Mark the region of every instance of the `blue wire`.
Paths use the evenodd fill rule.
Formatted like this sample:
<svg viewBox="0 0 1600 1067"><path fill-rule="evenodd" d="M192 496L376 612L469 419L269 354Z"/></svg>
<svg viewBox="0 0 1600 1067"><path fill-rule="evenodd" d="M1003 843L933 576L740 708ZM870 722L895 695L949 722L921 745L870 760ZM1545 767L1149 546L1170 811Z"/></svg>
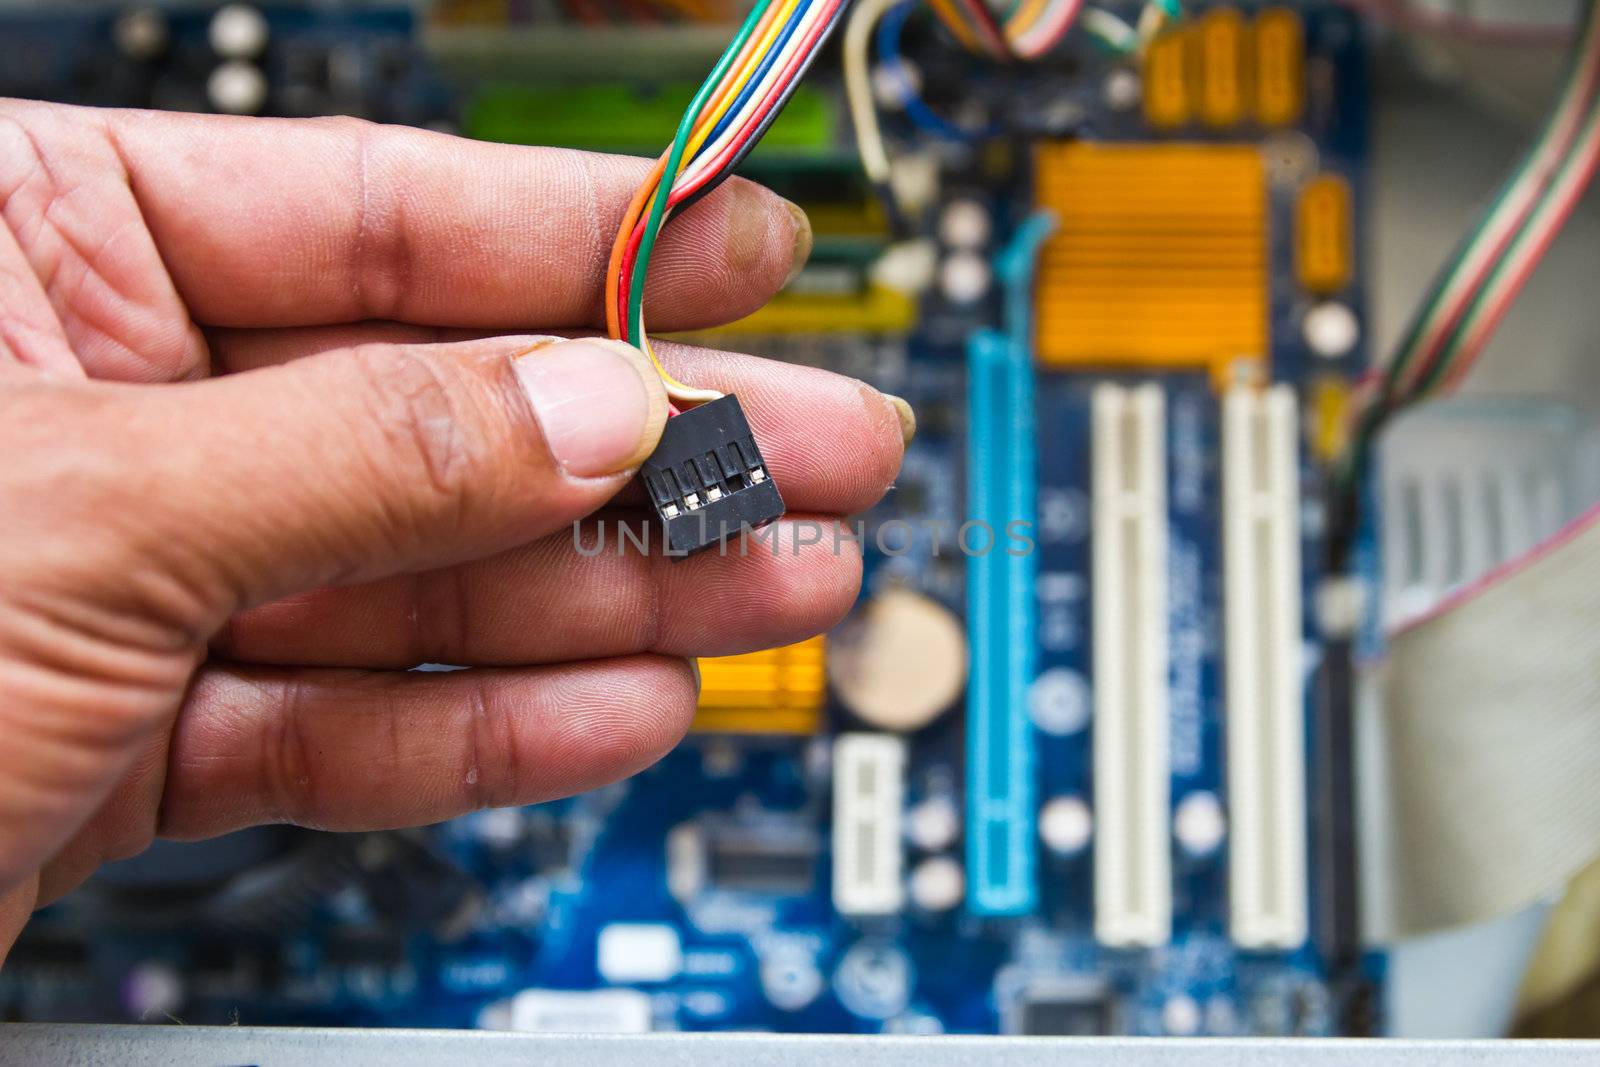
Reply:
<svg viewBox="0 0 1600 1067"><path fill-rule="evenodd" d="M710 146L731 125L783 50L785 44L792 35L811 5L811 0L798 4L780 33L738 96L703 144Z"/></svg>
<svg viewBox="0 0 1600 1067"><path fill-rule="evenodd" d="M916 5L916 0L909 0L887 11L877 27L876 41L880 59L886 68L899 79L902 92L902 103L907 116L920 130L945 140L970 143L983 140L995 135L997 131L993 126L980 130L968 130L940 116L925 102L905 75L900 43L903 28Z"/></svg>

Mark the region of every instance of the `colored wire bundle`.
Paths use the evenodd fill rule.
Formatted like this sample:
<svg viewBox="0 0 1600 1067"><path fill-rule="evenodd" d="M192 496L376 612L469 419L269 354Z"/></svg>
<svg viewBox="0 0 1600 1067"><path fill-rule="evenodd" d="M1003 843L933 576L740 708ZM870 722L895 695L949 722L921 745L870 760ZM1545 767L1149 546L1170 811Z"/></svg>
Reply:
<svg viewBox="0 0 1600 1067"><path fill-rule="evenodd" d="M675 403L701 403L720 398L721 393L680 383L667 372L654 353L645 329L643 299L650 257L662 227L673 212L683 210L714 189L746 158L777 118L841 17L846 0L758 0L691 102L667 151L660 157L628 207L614 243L608 267L605 300L609 335L639 347L651 358Z"/></svg>
<svg viewBox="0 0 1600 1067"><path fill-rule="evenodd" d="M915 0L858 0L846 29L842 47L842 68L851 120L858 150L867 178L882 195L888 189L891 167L872 94L868 50L874 27L891 8L903 3L908 5Z"/></svg>
<svg viewBox="0 0 1600 1067"><path fill-rule="evenodd" d="M1020 0L1002 20L997 19L984 0L928 0L935 14L957 40L969 50L1002 61L1039 59L1051 51L1073 26L1085 8L1084 0ZM1103 11L1098 11L1088 28L1102 44L1120 51L1131 51L1155 35L1166 20L1181 17L1180 0L1152 0L1146 6L1137 32L1130 37L1125 23Z"/></svg>
<svg viewBox="0 0 1600 1067"><path fill-rule="evenodd" d="M1138 53L1170 19L1182 17L1180 0L1151 0L1144 8L1137 28L1102 8L1086 6L1084 0L1021 0L1003 23L996 19L984 0L928 0L937 18L966 49L1001 61L1036 60L1046 55L1079 23L1099 47L1115 55L1128 56ZM843 50L844 83L856 142L865 171L899 232L900 208L890 188L891 164L873 98L868 49L875 29L880 61L908 118L927 134L948 141L978 141L997 132L989 129L968 130L942 117L925 103L899 50L901 32L917 0L859 0L846 27Z"/></svg>
<svg viewBox="0 0 1600 1067"><path fill-rule="evenodd" d="M884 15L877 25L876 42L882 74L892 79L900 94L900 102L908 119L923 132L946 141L967 142L979 141L1000 134L1001 127L994 125L972 129L965 128L937 114L921 97L911 71L902 56L901 39L904 26L917 6L916 0L904 0Z"/></svg>
<svg viewBox="0 0 1600 1067"><path fill-rule="evenodd" d="M1353 483L1369 454L1374 436L1398 412L1422 400L1455 389L1471 369L1600 168L1600 0L1590 0L1564 87L1533 147L1438 276L1390 362L1369 381L1358 400L1351 445L1339 477L1347 486Z"/></svg>

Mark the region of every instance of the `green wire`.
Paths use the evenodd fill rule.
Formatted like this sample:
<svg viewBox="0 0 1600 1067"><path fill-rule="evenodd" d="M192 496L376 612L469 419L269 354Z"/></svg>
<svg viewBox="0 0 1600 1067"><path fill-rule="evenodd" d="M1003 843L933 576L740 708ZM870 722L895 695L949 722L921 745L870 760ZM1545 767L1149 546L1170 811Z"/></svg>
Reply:
<svg viewBox="0 0 1600 1067"><path fill-rule="evenodd" d="M1508 248L1507 253L1496 265L1483 287L1446 339L1441 350L1441 356L1418 383L1414 394L1419 397L1424 396L1441 381L1452 365L1464 354L1463 343L1490 309L1490 295L1512 266L1519 261L1521 248L1536 234L1530 225L1525 226ZM1575 152L1559 169L1550 185L1529 216L1530 224L1539 217L1570 173L1582 163ZM1600 118L1600 104L1591 107L1588 118L1580 125L1578 137L1581 141Z"/></svg>
<svg viewBox="0 0 1600 1067"><path fill-rule="evenodd" d="M1440 274L1411 322L1393 360L1385 370L1378 394L1363 412L1352 435L1351 445L1335 474L1340 485L1348 492L1366 463L1375 437L1391 417L1422 397L1440 381L1460 357L1459 344L1486 308L1486 294L1512 261L1511 253L1526 239L1528 222L1536 218L1558 181L1552 180L1507 246L1507 254L1496 263L1484 285L1472 299L1462 317L1440 345L1439 356L1407 395L1396 398L1396 391L1406 371L1421 354L1419 346L1424 334L1431 332L1441 313L1443 296L1453 288L1466 263L1500 215L1511 195L1518 190L1555 134L1559 122L1579 90L1587 44L1600 14L1600 0L1586 4L1559 100L1548 115L1539 136ZM1567 160L1555 171L1558 178L1573 161Z"/></svg>
<svg viewBox="0 0 1600 1067"><path fill-rule="evenodd" d="M1519 183L1522 172L1531 165L1532 152L1516 176L1500 190L1490 207L1474 226L1460 246L1449 268L1441 274L1424 305L1413 318L1393 360L1385 371L1379 392L1362 414L1352 436L1351 446L1337 473L1337 481L1342 485L1351 485L1366 462L1372 440L1391 416L1408 405L1408 399L1394 403L1396 387L1404 372L1417 356L1420 339L1432 326L1439 309L1439 302L1486 231L1497 216L1502 205ZM1441 359L1435 363L1435 371L1445 363L1441 351Z"/></svg>
<svg viewBox="0 0 1600 1067"><path fill-rule="evenodd" d="M1362 414L1352 438L1351 448L1337 473L1337 480L1342 486L1352 484L1359 471L1364 468L1373 440L1389 419L1425 395L1454 362L1459 353L1450 351L1464 333L1463 328L1475 317L1484 295L1506 268L1511 258L1505 257L1497 264L1479 295L1444 341L1438 358L1407 396L1395 400L1395 387L1404 369L1417 354L1416 347L1421 335L1431 324L1431 309L1427 308L1415 318L1400 348L1400 353L1386 373L1380 393ZM1468 252L1496 214L1492 208L1478 223L1463 246ZM1507 188L1497 199L1497 204L1510 192ZM1509 248L1514 250L1519 236ZM1537 204L1530 218L1538 212Z"/></svg>
<svg viewBox="0 0 1600 1067"><path fill-rule="evenodd" d="M689 105L680 123L670 150L667 164L650 210L630 279L628 327L630 333L634 324L642 325L642 303L645 275L656 238L665 220L666 205L696 118L773 0L760 0L754 7ZM633 344L641 347L644 337L630 337Z"/></svg>
<svg viewBox="0 0 1600 1067"><path fill-rule="evenodd" d="M1524 157L1510 179L1501 187L1488 209L1458 248L1446 269L1441 273L1408 329L1394 359L1385 373L1382 399L1387 402L1405 372L1419 355L1418 346L1423 335L1431 331L1441 313L1443 296L1453 287L1463 269L1513 193L1519 188L1533 167L1536 160L1553 137L1560 119L1577 91L1584 58L1583 45L1588 36L1598 3L1591 3L1586 8L1568 70L1562 96L1550 113L1533 147ZM1429 373L1430 378L1443 362L1444 351Z"/></svg>
<svg viewBox="0 0 1600 1067"><path fill-rule="evenodd" d="M1137 52L1140 44L1138 31L1117 15L1098 7L1085 8L1080 18L1080 24L1095 46L1105 54L1120 58L1131 56Z"/></svg>
<svg viewBox="0 0 1600 1067"><path fill-rule="evenodd" d="M1385 401L1393 395L1394 389L1410 365L1418 357L1421 337L1431 330L1440 312L1443 295L1451 288L1466 262L1499 214L1504 203L1520 182L1527 163L1498 193L1490 207L1474 226L1458 248L1447 268L1441 272L1423 305L1413 317L1392 361L1385 372L1381 397Z"/></svg>
<svg viewBox="0 0 1600 1067"><path fill-rule="evenodd" d="M1462 356L1462 342L1488 310L1488 295L1517 258L1516 253L1532 232L1528 224L1537 218L1570 168L1576 164L1576 155L1562 162L1538 200L1462 316L1442 342L1437 359L1408 394L1397 399L1394 392L1404 371L1419 354L1418 345L1424 332L1431 328L1440 311L1439 302L1500 212L1506 200L1515 191L1550 138L1578 87L1583 61L1583 49L1600 11L1600 0L1587 5L1561 100L1552 110L1539 139L1468 236L1407 331L1397 355L1385 373L1380 393L1361 415L1346 456L1335 475L1347 492L1366 463L1375 437L1392 416L1424 397L1440 383ZM1590 117L1579 123L1577 137L1600 119L1600 104L1590 103Z"/></svg>

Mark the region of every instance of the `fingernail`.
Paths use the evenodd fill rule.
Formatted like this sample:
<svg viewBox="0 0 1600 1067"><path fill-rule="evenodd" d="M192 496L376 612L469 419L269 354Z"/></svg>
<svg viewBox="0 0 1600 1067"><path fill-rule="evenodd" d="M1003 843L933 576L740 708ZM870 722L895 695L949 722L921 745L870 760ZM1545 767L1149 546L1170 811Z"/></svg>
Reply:
<svg viewBox="0 0 1600 1067"><path fill-rule="evenodd" d="M884 393L898 420L904 445L908 446L914 440L917 427L916 415L910 404L902 397Z"/></svg>
<svg viewBox="0 0 1600 1067"><path fill-rule="evenodd" d="M516 376L529 400L553 459L564 472L577 477L595 477L617 473L637 466L656 446L667 418L667 399L662 381L642 352L623 342L600 339L580 339L543 345L512 359Z"/></svg>
<svg viewBox="0 0 1600 1067"><path fill-rule="evenodd" d="M794 226L791 270L784 283L785 287L796 279L808 263L814 245L814 235L808 215L800 206L785 199L783 203L791 216Z"/></svg>

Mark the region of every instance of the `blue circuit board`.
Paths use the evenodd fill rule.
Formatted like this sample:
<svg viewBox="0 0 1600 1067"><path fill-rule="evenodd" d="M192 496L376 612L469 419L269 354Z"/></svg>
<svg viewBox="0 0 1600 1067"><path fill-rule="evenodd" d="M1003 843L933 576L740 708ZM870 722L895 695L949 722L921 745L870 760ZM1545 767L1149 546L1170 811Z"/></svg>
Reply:
<svg viewBox="0 0 1600 1067"><path fill-rule="evenodd" d="M206 112L220 110L208 83L223 62L208 36L215 5L86 4L69 11L45 8L0 13L0 96L44 99L69 104ZM243 60L262 73L263 98L250 106L247 113L299 117L345 114L386 122L423 126L449 126L456 116L455 96L421 53L416 15L409 7L331 4L263 4L259 10L264 28L260 52ZM153 18L143 33L129 28L140 15Z"/></svg>
<svg viewBox="0 0 1600 1067"><path fill-rule="evenodd" d="M100 896L70 899L39 918L0 980L0 1014L23 1018L115 1018L151 1010L137 983L177 975L186 991L171 1013L189 1021L332 1024L895 1033L1337 1034L1350 1028L1341 989L1314 939L1285 952L1241 951L1229 936L1227 848L1198 855L1172 849L1172 936L1159 948L1110 948L1095 936L1093 850L1064 856L1032 848L1033 812L1044 799L1092 794L1092 394L1097 384L1157 382L1165 393L1171 808L1198 794L1225 799L1220 408L1215 383L1199 372L1088 373L1009 368L998 379L1032 391L1032 431L1019 446L1030 462L1033 552L1026 567L1027 684L1050 690L1051 711L1024 719L1027 853L1025 894L991 907L844 917L830 894L830 738L857 725L846 708L830 705L821 734L798 738L694 737L647 772L593 793L537 808L477 813L418 834L346 839L259 830L243 849L273 872L268 901L243 890L214 909L220 933L190 934L129 904L204 846L160 846L157 858L101 881ZM987 330L1003 345L1007 311L998 289L992 299L958 306L930 295L911 334L772 339L770 351L856 375L909 400L921 418L895 490L866 520L866 600L889 588L911 588L967 620L972 566L954 537L971 512L975 482L1015 471L975 471L972 338ZM1366 138L1366 77L1360 27L1344 9L1316 6L1303 12L1311 91L1296 135L1356 190L1358 222ZM1294 283L1293 195L1274 188L1270 210L1270 377L1305 394L1314 380L1355 378L1366 363L1361 344L1335 359L1309 350L1302 327L1310 302ZM1106 108L1099 88L1115 63L1080 45L1071 59L1034 75L1027 92L1075 107L1078 137L1145 144L1154 136L1136 114ZM906 807L941 799L964 811L974 746L960 708L907 737ZM1025 149L995 170L975 152L951 154L948 195L981 196L995 224L985 255L997 256L1034 212ZM1301 450L1303 601L1310 606L1321 578L1319 466ZM674 840L688 828L727 847L698 883L675 886ZM1308 607L1304 621L1307 716L1322 646ZM643 960L632 975L603 959L608 936ZM1362 318L1360 262L1339 299ZM976 83L976 93L1009 94L1011 74ZM1381 982L1382 959L1367 957L1363 977ZM401 97L434 106L418 80ZM1229 140L1189 129L1171 139ZM197 895L222 882L196 875Z"/></svg>

